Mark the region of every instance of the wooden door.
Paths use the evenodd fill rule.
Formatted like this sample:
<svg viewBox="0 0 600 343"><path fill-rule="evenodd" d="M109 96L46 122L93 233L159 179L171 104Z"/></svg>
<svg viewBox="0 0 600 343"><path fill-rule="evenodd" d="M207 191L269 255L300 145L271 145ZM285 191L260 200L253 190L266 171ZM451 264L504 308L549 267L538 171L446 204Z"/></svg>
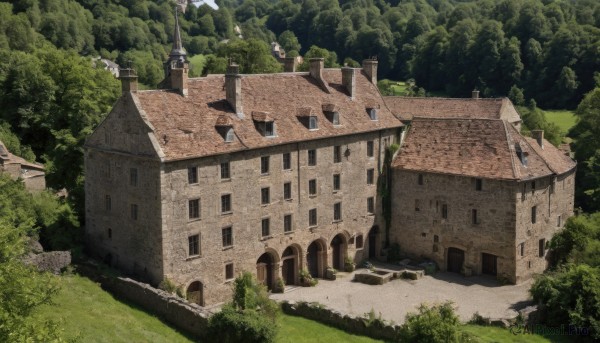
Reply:
<svg viewBox="0 0 600 343"><path fill-rule="evenodd" d="M497 274L497 256L491 254L483 253L482 254L482 273L485 274L496 276Z"/></svg>
<svg viewBox="0 0 600 343"><path fill-rule="evenodd" d="M464 261L464 251L456 248L449 248L448 251L448 256L447 260L448 262L447 271L452 272L460 273L461 272Z"/></svg>

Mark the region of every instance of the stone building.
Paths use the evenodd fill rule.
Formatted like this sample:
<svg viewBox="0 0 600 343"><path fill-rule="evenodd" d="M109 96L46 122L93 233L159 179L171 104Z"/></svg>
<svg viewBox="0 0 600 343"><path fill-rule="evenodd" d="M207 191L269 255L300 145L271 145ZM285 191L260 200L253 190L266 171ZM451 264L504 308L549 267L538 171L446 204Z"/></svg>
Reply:
<svg viewBox="0 0 600 343"><path fill-rule="evenodd" d="M137 90L137 78L132 70L121 70L123 93L108 116L87 140L85 158L86 182L86 234L91 252L117 267L155 284L167 278L184 287L192 299L204 305L228 300L232 280L242 271L254 271L270 288L279 276L288 284L298 284L300 270L305 269L317 277L323 277L327 266L343 270L346 257L358 261L370 256L375 257L379 250L377 180L382 166L385 147L396 142L403 125L387 108L376 87L377 61L365 61L363 68L323 69L323 59L311 60L309 72L260 75L239 75L237 65L230 65L226 74L188 80L188 62L180 42L177 38L166 65L167 76L161 90Z"/></svg>
<svg viewBox="0 0 600 343"><path fill-rule="evenodd" d="M30 191L43 191L46 187L44 166L40 164L30 162L9 152L5 145L0 140L0 172L6 173L11 176L14 180L21 179L24 183L26 188Z"/></svg>
<svg viewBox="0 0 600 343"><path fill-rule="evenodd" d="M573 214L575 162L543 138L543 131L533 131L535 139L522 136L514 126L504 119L414 117L409 131L393 164L393 221L392 240L399 243L403 252L415 257L428 258L436 262L441 269L470 275L489 274L514 283L528 279L534 274L543 272L547 266L546 255L547 243L555 232L563 227L565 220Z"/></svg>
<svg viewBox="0 0 600 343"><path fill-rule="evenodd" d="M574 162L540 137L536 141L519 135L520 117L509 100L383 98L377 88L377 60L364 60L362 68L325 69L323 59L311 59L309 71L262 75L240 75L238 66L230 63L226 74L188 79L189 66L176 22L174 45L165 66L166 77L159 90L138 90L136 73L130 69L120 70L123 93L106 119L98 126L85 144L86 202L86 239L90 253L141 279L157 284L166 278L184 287L190 300L207 306L229 299L232 281L241 271L253 271L270 289L279 277L287 284L298 284L301 269L323 278L328 267L343 269L345 261L382 257L382 206L377 189L387 147L403 139L403 121L412 124L392 167L392 241L398 242L406 254L434 259L442 269L474 274L490 273L516 283L545 268L545 243L573 212ZM294 70L292 62L284 70Z"/></svg>

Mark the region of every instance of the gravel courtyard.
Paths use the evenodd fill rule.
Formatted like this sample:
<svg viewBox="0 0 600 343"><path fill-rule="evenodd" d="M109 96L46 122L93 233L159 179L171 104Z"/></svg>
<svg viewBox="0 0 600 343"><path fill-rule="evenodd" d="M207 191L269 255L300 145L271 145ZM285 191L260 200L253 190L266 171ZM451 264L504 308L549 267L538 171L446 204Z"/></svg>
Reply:
<svg viewBox="0 0 600 343"><path fill-rule="evenodd" d="M393 280L383 285L368 285L352 281L354 273L341 273L336 281L320 280L316 287L299 287L282 294L274 294L270 297L275 300L285 300L317 302L340 312L357 316L365 314L373 309L376 314L380 313L384 319L401 324L408 312L414 312L419 304L424 303L430 304L452 300L457 308L457 312L463 322L469 320L475 312L479 312L482 316L492 318L513 318L529 301L528 291L532 281L525 282L519 285L501 285L494 278L475 276L466 278L458 274L446 272L439 272L431 276L425 276L418 280L409 280L401 279Z"/></svg>

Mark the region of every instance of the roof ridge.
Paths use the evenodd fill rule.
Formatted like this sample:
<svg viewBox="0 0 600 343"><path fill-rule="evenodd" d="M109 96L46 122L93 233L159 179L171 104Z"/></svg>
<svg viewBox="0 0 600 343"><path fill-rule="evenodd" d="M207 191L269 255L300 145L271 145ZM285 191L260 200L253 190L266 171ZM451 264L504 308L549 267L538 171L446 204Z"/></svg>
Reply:
<svg viewBox="0 0 600 343"><path fill-rule="evenodd" d="M470 97L461 98L449 97L422 97L400 96L382 96L385 98L394 98L405 99L426 100L436 99L441 100L457 100L464 101L468 100L481 101L501 101L507 97L489 98L480 98L474 99Z"/></svg>
<svg viewBox="0 0 600 343"><path fill-rule="evenodd" d="M413 116L413 122L415 119L424 120L442 120L453 121L451 120L458 121L458 120L465 121L506 121L505 119L499 118L492 118L470 117L442 117L422 116Z"/></svg>

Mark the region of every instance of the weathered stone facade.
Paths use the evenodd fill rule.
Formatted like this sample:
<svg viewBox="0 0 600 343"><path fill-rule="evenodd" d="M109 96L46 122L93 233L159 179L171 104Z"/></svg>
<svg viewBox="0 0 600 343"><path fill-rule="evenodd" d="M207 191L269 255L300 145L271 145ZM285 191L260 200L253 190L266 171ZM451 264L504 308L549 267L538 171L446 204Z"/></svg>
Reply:
<svg viewBox="0 0 600 343"><path fill-rule="evenodd" d="M21 179L29 191L38 192L46 189L44 166L40 164L28 162L24 159L9 152L2 142L0 140L0 172L8 174L14 180Z"/></svg>

